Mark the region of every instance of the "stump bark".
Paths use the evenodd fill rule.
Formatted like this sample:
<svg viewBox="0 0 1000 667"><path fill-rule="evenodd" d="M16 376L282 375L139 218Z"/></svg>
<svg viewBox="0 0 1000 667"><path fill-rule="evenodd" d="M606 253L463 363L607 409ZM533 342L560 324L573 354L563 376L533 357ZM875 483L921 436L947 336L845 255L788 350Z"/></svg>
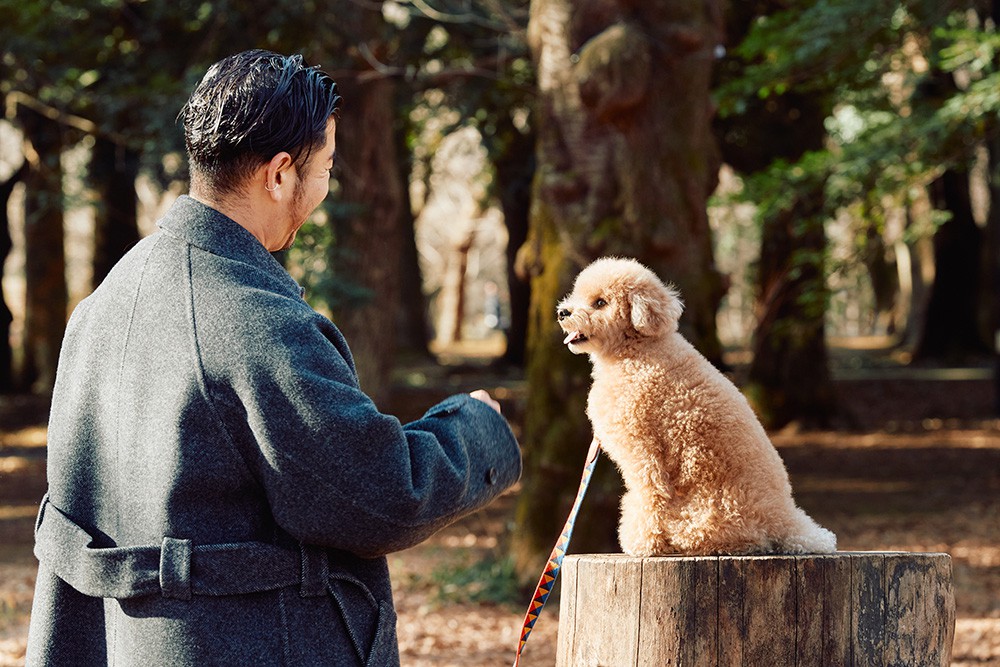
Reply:
<svg viewBox="0 0 1000 667"><path fill-rule="evenodd" d="M682 557L634 558L616 554L567 556L563 564L557 667L634 667L758 665L779 666L949 666L955 621L951 558L946 554L843 552L837 554L808 556Z"/></svg>

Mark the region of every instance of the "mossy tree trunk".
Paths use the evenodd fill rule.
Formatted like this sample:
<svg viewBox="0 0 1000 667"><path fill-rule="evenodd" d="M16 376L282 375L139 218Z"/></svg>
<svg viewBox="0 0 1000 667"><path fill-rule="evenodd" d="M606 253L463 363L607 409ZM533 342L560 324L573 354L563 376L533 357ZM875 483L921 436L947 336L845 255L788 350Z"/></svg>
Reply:
<svg viewBox="0 0 1000 667"><path fill-rule="evenodd" d="M584 412L589 384L588 362L562 348L554 314L557 301L568 291L577 272L598 256L618 255L634 257L680 288L687 306L681 329L709 359L721 359L714 318L724 283L714 267L705 202L715 186L719 159L710 126L712 113L709 90L714 49L720 38L719 14L713 3L700 1L631 3L606 0L582 4L566 0L533 0L528 34L537 68L539 95L537 114L538 146L529 237L519 254L519 270L531 276L531 303L528 327L528 377L530 392L524 440L525 465L512 548L519 569L527 578L543 564L573 497L592 435ZM605 459L599 467L574 535L574 550L617 549L615 534L620 489L617 474Z"/></svg>

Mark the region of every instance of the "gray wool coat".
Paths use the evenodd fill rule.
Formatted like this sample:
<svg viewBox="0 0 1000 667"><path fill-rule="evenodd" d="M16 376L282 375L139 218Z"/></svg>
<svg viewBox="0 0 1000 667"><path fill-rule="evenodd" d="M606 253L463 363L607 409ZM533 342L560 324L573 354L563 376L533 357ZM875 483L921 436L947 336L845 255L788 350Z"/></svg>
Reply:
<svg viewBox="0 0 1000 667"><path fill-rule="evenodd" d="M38 514L35 554L40 561L26 655L28 665L398 665L393 604L385 554L416 544L455 519L484 505L518 480L520 451L505 420L488 406L463 394L449 398L409 425L382 413L360 389L349 348L337 327L306 305L298 285L254 237L232 220L189 197L181 197L160 222L160 231L136 245L92 295L75 309L64 340L49 425L48 492Z"/></svg>

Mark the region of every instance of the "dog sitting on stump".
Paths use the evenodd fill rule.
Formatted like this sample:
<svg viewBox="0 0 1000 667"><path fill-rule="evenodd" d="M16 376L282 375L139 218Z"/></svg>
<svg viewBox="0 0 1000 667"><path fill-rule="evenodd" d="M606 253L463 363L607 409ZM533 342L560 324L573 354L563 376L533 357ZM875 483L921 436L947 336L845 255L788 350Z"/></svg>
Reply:
<svg viewBox="0 0 1000 667"><path fill-rule="evenodd" d="M675 553L690 554L830 553L836 551L836 537L795 505L785 466L743 394L677 331L683 304L677 291L661 282L652 271L631 259L605 258L593 262L576 279L573 290L558 306L558 318L571 352L589 354L593 365L593 382L586 409L597 440L621 470L627 490L622 500L619 539L624 552L635 557Z"/></svg>

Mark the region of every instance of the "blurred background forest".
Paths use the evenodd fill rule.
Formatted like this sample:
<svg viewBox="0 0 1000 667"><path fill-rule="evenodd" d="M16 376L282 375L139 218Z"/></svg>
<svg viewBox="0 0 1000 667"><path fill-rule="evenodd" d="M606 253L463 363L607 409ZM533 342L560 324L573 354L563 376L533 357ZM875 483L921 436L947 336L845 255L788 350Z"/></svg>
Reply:
<svg viewBox="0 0 1000 667"><path fill-rule="evenodd" d="M572 498L591 433L584 412L590 367L561 347L553 310L581 267L603 254L634 256L680 288L687 305L681 331L744 390L781 449L806 508L835 525L849 548L960 548L967 538L978 545L957 564L959 584L985 597L960 604L960 642L969 664L1000 664L1000 389L1000 2L935 0L586 0L240 0L0 0L0 212L0 262L3 278L0 324L0 501L15 508L0 514L0 537L30 526L31 494L41 489L45 438L25 429L43 419L67 316L186 187L186 167L177 113L206 67L225 55L255 46L303 56L334 76L345 100L338 128L339 170L328 198L281 258L317 309L330 315L350 340L364 387L379 404L405 418L439 394L486 384L502 399L524 447L525 476L500 513L443 538L490 557L486 578L524 584L538 575ZM955 536L891 537L895 508L843 486L873 473L910 490L896 500L909 508L936 473L950 482L905 521L960 530ZM612 466L604 465L590 492L573 551L613 549L619 483ZM25 584L0 594L0 646L20 646L32 575L22 552L8 558ZM410 650L408 664L494 664L492 657L421 661ZM397 561L405 583L430 581Z"/></svg>

